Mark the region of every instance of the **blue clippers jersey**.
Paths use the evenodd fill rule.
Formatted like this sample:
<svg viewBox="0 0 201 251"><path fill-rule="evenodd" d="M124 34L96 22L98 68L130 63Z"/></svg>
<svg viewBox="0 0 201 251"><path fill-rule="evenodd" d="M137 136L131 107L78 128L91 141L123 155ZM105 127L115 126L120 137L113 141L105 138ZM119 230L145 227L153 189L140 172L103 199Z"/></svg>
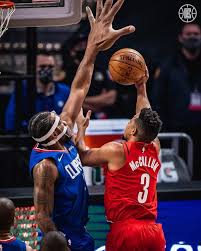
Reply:
<svg viewBox="0 0 201 251"><path fill-rule="evenodd" d="M86 225L88 218L88 202L89 196L87 187L85 182L84 175L80 159L77 150L72 141L69 141L65 146L69 151L55 150L50 150L42 149L37 147L33 148L31 155L30 162L30 172L32 173L34 166L42 160L49 158L54 159L59 175L59 177L55 184L54 199L53 220L58 230L68 234L74 231L80 231Z"/></svg>
<svg viewBox="0 0 201 251"><path fill-rule="evenodd" d="M20 240L19 240L14 237L11 238L7 240L0 240L0 250L5 251L26 251L26 244Z"/></svg>

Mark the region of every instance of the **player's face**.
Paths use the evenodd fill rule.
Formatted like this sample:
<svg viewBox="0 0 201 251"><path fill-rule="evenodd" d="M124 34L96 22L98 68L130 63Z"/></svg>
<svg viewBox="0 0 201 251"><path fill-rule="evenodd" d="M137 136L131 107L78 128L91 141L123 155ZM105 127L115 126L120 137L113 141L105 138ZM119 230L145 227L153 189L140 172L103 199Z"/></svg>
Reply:
<svg viewBox="0 0 201 251"><path fill-rule="evenodd" d="M63 137L61 138L60 142L63 144L67 142L71 137L70 135L72 134L66 122L61 120L60 121L58 127L58 129L59 133L63 132L65 126L66 128L67 126L67 130Z"/></svg>
<svg viewBox="0 0 201 251"><path fill-rule="evenodd" d="M136 130L136 121L135 123L136 118L140 117L139 116L139 113L137 113L128 123L124 132L124 138L127 140L133 135Z"/></svg>
<svg viewBox="0 0 201 251"><path fill-rule="evenodd" d="M66 143L71 137L70 135L72 134L70 128L68 127L66 122L61 120L61 118L59 122L59 123L55 131L56 133L55 135L54 132L52 136L54 137L51 140L54 138L56 139L58 135L62 133L63 132L65 127L67 127L66 133L65 133L59 141L62 144ZM53 111L52 110L51 115L52 119L55 120L55 116L59 116Z"/></svg>

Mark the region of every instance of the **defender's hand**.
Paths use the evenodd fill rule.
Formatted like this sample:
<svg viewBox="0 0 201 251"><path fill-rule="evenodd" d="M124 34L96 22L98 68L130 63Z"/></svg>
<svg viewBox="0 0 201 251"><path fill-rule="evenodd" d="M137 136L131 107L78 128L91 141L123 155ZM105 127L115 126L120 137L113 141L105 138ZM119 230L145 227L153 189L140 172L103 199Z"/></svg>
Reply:
<svg viewBox="0 0 201 251"><path fill-rule="evenodd" d="M88 111L85 117L84 118L83 111L81 110L78 117L77 122L76 120L77 124L78 130L84 130L84 132L89 125L90 118L92 113L91 110Z"/></svg>
<svg viewBox="0 0 201 251"><path fill-rule="evenodd" d="M89 125L89 123L91 115L91 110L89 110L86 115L86 117L84 117L82 110L79 115L79 122L77 124L78 130L77 135L75 139L75 145L80 149L78 150L84 149L85 151L86 147L84 142L85 132L86 130Z"/></svg>
<svg viewBox="0 0 201 251"><path fill-rule="evenodd" d="M87 47L90 48L94 48L97 52L99 51L103 51L110 48L115 42L117 40L124 35L126 35L135 31L135 27L133 26L128 26L118 30L114 30L112 26L112 23L116 14L117 14L122 5L124 1L125 0L117 0L115 4L113 6L113 0L106 0L104 7L102 0L97 0L96 13L96 17L94 17L92 12L90 8L88 6L86 9L91 28L90 34L89 35Z"/></svg>
<svg viewBox="0 0 201 251"><path fill-rule="evenodd" d="M84 131L85 130L86 130L89 125L90 119L92 113L91 110L89 110L86 115L86 117L83 116L83 118L82 125L81 125Z"/></svg>

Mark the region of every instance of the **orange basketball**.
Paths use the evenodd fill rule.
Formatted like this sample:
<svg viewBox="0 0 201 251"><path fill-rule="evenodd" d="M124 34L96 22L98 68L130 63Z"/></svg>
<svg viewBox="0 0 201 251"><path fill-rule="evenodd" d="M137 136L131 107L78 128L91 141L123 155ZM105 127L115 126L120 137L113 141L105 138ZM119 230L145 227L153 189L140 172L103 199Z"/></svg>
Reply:
<svg viewBox="0 0 201 251"><path fill-rule="evenodd" d="M133 49L128 48L124 48L124 49L119 50L113 54L109 62L109 70L112 80L120 84L125 85L130 85L135 84L135 82L145 75L146 64L144 59L142 55L137 51Z"/></svg>

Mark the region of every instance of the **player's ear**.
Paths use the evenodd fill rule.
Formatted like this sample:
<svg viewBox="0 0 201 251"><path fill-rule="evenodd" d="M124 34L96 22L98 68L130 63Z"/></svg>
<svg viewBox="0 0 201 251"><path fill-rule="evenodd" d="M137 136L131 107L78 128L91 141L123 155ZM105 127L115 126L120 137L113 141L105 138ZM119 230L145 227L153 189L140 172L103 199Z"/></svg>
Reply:
<svg viewBox="0 0 201 251"><path fill-rule="evenodd" d="M135 136L137 133L137 128L134 128L132 129L130 134L133 136Z"/></svg>

